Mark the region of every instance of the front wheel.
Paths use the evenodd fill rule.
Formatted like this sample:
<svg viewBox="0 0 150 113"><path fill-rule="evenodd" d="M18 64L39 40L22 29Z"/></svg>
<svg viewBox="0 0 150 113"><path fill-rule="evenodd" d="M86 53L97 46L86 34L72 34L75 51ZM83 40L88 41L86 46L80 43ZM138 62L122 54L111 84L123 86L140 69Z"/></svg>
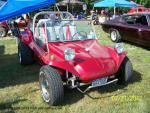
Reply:
<svg viewBox="0 0 150 113"><path fill-rule="evenodd" d="M130 79L133 73L133 69L132 64L129 59L130 58L126 57L125 58L120 67L117 75L118 80L118 84L124 84L128 83L128 82Z"/></svg>
<svg viewBox="0 0 150 113"><path fill-rule="evenodd" d="M113 42L118 42L122 39L121 38L119 31L115 29L111 29L113 30L110 30L110 37Z"/></svg>
<svg viewBox="0 0 150 113"><path fill-rule="evenodd" d="M40 70L39 77L39 81L41 93L44 100L46 102L50 105L57 105L61 103L64 97L64 90L63 83L61 77L57 71L51 67L47 65L48 66L43 66Z"/></svg>

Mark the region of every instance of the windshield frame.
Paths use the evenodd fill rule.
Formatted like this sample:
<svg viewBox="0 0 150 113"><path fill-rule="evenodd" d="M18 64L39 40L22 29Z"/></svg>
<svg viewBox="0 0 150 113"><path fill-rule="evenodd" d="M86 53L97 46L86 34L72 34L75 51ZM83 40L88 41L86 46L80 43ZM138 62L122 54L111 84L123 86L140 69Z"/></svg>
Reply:
<svg viewBox="0 0 150 113"><path fill-rule="evenodd" d="M90 22L92 30L96 38L94 39L97 39L97 37L94 25L93 24L92 20L89 19L85 20L76 20L74 19L72 14L68 12L62 11L62 12L58 11L54 12L50 11L42 11L44 12L40 12L35 15L33 19L33 34L35 39L35 33L36 35L35 30L37 26L36 25L37 16L38 17L40 15L49 14L47 15L55 14L59 13L62 20L63 21L67 21L71 20L72 22L81 21L79 22L84 21ZM74 40L63 40L49 41L47 42L72 42L77 41L90 40L87 38L85 39L80 40L82 39L80 39L76 40L78 39ZM65 15L65 13L69 15L67 16L69 16L71 17L72 18L67 20L62 17L63 12ZM48 20L51 20L49 17Z"/></svg>

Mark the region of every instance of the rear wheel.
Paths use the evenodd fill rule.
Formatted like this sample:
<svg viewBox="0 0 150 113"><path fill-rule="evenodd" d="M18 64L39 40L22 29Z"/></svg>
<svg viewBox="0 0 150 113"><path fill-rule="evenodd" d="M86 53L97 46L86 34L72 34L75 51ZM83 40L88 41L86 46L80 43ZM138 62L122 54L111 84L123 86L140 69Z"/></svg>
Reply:
<svg viewBox="0 0 150 113"><path fill-rule="evenodd" d="M61 103L64 97L64 90L63 83L61 77L57 71L51 67L49 66L43 66L40 70L39 77L39 81L41 93L44 100L46 102L50 105L57 105Z"/></svg>
<svg viewBox="0 0 150 113"><path fill-rule="evenodd" d="M95 19L93 22L93 25L97 25L97 23Z"/></svg>
<svg viewBox="0 0 150 113"><path fill-rule="evenodd" d="M0 27L0 38L6 37L8 32L8 30L6 28Z"/></svg>
<svg viewBox="0 0 150 113"><path fill-rule="evenodd" d="M21 41L20 41L18 45L18 59L20 64L23 65L28 65L33 63L33 51L25 44Z"/></svg>
<svg viewBox="0 0 150 113"><path fill-rule="evenodd" d="M124 84L128 83L128 82L130 79L133 73L133 69L132 64L129 59L128 57L125 57L124 61L122 63L118 72L118 76L117 74L118 80L118 84Z"/></svg>
<svg viewBox="0 0 150 113"><path fill-rule="evenodd" d="M111 29L113 30L110 30L110 37L113 42L118 42L122 39L121 38L119 31L115 29Z"/></svg>

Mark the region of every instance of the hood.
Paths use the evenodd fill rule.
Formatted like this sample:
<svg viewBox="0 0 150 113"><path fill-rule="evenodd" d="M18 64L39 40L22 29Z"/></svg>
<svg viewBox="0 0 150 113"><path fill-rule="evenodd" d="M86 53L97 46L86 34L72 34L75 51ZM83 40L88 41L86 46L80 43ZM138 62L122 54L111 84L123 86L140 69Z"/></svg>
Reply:
<svg viewBox="0 0 150 113"><path fill-rule="evenodd" d="M71 48L75 50L76 54L76 55L73 61L74 63L74 68L79 74L80 72L80 78L84 80L90 80L95 79L106 75L112 75L115 71L115 67L116 65L114 60L109 52L108 48L104 46L100 45L99 44L97 40L86 40L84 41L69 42L65 42L57 43L58 42L51 43L49 44L50 50L52 53L56 55L56 54L64 60L64 50L67 48Z"/></svg>
<svg viewBox="0 0 150 113"><path fill-rule="evenodd" d="M53 49L59 53L57 54L63 55L65 50L65 49L69 48L74 49L76 53L76 57L82 57L83 59L94 58L110 58L109 52L108 51L106 47L100 45L97 40L87 40L83 41L78 41L70 42L66 42L56 43L58 42L50 43L49 46L51 51Z"/></svg>

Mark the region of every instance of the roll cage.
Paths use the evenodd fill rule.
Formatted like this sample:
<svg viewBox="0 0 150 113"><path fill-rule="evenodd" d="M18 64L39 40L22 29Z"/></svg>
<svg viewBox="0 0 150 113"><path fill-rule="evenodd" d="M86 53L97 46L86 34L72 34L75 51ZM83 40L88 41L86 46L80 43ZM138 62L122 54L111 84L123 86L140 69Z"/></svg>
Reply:
<svg viewBox="0 0 150 113"><path fill-rule="evenodd" d="M33 21L33 32L34 38L38 36L35 35L40 33L41 32L36 30L39 29L44 29L40 31L44 31L47 36L49 42L50 41L73 41L78 39L71 39L74 37L82 39L87 39L85 38L91 39L93 37L97 38L96 37L96 33L91 20L80 20L82 21L76 20L74 19L72 14L68 12L57 12L43 11L45 12L40 12L35 15ZM78 33L79 31L78 26L80 26L80 33ZM89 33L90 31L90 34L88 36L87 33ZM84 32L88 32L86 33ZM80 34L80 38L79 36ZM86 25L83 25L84 24Z"/></svg>

